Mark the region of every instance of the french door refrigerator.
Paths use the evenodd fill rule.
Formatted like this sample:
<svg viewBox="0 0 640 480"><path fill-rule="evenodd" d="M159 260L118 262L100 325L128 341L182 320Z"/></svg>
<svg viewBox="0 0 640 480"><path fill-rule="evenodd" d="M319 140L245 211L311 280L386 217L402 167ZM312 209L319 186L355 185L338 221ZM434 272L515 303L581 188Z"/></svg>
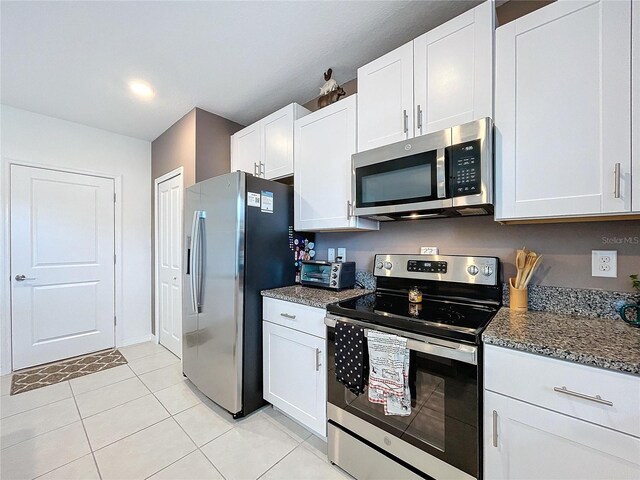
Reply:
<svg viewBox="0 0 640 480"><path fill-rule="evenodd" d="M183 289L183 372L200 391L237 418L250 413L264 404L262 389L262 307L261 290L294 284L295 272L288 236L293 217L292 188L283 184L258 178L240 171L208 179L186 189L184 206L185 238L184 247L185 263Z"/></svg>

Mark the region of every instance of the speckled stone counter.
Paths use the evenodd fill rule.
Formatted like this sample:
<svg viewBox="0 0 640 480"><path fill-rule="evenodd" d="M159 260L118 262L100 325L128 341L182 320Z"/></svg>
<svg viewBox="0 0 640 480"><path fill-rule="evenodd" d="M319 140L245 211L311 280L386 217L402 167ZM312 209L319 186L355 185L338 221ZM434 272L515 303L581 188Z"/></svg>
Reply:
<svg viewBox="0 0 640 480"><path fill-rule="evenodd" d="M628 325L621 320L605 318L597 318L538 311L514 312L504 306L493 319L482 335L482 342L598 367L640 375L640 329Z"/></svg>
<svg viewBox="0 0 640 480"><path fill-rule="evenodd" d="M328 304L361 296L372 292L371 290L359 289L347 289L338 292L324 289L307 287L298 285L284 287L268 290L261 291L262 296L325 309Z"/></svg>

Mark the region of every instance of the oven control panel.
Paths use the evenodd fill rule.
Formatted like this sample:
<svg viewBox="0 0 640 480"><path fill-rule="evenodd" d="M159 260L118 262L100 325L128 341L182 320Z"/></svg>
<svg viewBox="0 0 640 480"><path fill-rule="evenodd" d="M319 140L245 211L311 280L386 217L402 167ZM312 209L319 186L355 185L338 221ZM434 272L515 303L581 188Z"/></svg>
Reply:
<svg viewBox="0 0 640 480"><path fill-rule="evenodd" d="M480 140L475 140L455 145L450 148L452 176L452 189L454 197L478 194L482 192L481 177L481 144Z"/></svg>
<svg viewBox="0 0 640 480"><path fill-rule="evenodd" d="M447 261L435 261L413 260L408 260L407 265L407 272L418 272L441 273L447 273Z"/></svg>
<svg viewBox="0 0 640 480"><path fill-rule="evenodd" d="M374 261L374 275L378 277L398 278L489 285L498 285L500 276L499 259L495 257L449 255L426 255L394 254L390 255L376 254Z"/></svg>

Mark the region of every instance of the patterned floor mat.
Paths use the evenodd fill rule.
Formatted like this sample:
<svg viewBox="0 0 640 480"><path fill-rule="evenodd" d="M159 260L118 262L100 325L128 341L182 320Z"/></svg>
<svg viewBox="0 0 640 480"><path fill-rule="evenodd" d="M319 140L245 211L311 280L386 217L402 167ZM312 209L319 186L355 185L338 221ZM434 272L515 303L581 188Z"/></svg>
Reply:
<svg viewBox="0 0 640 480"><path fill-rule="evenodd" d="M127 364L125 357L116 349L114 350L108 350L56 363L33 368L22 372L14 373L12 380L10 396L86 375L122 365Z"/></svg>

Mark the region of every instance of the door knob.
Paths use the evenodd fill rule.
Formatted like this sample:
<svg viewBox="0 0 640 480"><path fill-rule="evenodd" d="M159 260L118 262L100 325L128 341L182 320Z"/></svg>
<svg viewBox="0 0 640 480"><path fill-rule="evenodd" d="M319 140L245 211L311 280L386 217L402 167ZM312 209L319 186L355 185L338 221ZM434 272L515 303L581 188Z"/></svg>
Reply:
<svg viewBox="0 0 640 480"><path fill-rule="evenodd" d="M35 278L28 278L24 275L23 274L19 274L15 276L15 280L21 282L27 280L35 280Z"/></svg>

